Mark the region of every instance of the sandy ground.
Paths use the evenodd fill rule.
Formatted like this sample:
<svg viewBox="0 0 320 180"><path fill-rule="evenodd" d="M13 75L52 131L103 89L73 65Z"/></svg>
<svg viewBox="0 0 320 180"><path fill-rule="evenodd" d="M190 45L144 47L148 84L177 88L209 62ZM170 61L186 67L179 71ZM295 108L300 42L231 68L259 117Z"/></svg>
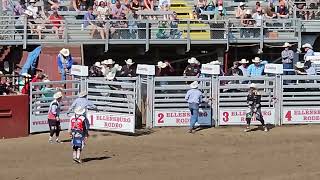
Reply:
<svg viewBox="0 0 320 180"><path fill-rule="evenodd" d="M85 162L81 165L73 163L71 156L71 145L67 142L60 144L47 144L47 134L33 135L25 138L0 140L0 180L83 180L124 179L145 180L187 180L191 179L204 180L311 180L320 180L320 130L320 126L292 126L290 127L277 127L267 133L259 131L244 133L242 128L234 127L205 129L193 134L187 134L185 128L167 128L155 129L149 134L142 134L138 136L129 136L104 132L92 132L82 158ZM67 133L62 133L62 139L68 139Z"/></svg>

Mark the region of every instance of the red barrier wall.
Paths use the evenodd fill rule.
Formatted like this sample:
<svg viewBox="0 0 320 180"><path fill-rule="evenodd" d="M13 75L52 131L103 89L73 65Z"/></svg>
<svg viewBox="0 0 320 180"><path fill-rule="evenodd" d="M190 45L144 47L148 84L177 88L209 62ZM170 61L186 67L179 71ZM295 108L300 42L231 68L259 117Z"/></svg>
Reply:
<svg viewBox="0 0 320 180"><path fill-rule="evenodd" d="M29 99L28 95L16 95L14 96L0 96L0 138L12 138L28 136L28 130L29 108Z"/></svg>

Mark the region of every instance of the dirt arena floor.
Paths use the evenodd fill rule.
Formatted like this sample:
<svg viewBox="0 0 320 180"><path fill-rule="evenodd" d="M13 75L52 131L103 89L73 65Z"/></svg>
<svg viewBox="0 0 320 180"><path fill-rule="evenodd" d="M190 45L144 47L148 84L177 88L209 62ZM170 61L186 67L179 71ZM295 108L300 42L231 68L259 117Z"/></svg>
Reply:
<svg viewBox="0 0 320 180"><path fill-rule="evenodd" d="M138 136L129 136L105 132L92 132L83 157L84 163L80 165L72 162L71 155L71 148L68 142L61 144L47 144L47 134L39 134L24 138L4 140L0 140L0 180L102 180L106 179L119 180L227 180L320 180L320 126L313 126L295 126L275 128L267 133L259 131L244 133L242 128L234 127L205 129L192 134L186 133L186 128L167 128L155 129L149 133L142 133ZM64 131L62 139L67 140L68 136Z"/></svg>

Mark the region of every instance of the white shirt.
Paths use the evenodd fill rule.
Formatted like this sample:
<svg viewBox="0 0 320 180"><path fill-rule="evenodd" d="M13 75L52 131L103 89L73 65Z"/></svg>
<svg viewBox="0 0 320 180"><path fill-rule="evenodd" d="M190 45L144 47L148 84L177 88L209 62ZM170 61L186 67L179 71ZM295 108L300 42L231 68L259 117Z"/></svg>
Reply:
<svg viewBox="0 0 320 180"><path fill-rule="evenodd" d="M169 6L171 5L171 4L170 0L159 0L159 4L158 7L161 8L161 6L167 6L165 5Z"/></svg>
<svg viewBox="0 0 320 180"><path fill-rule="evenodd" d="M259 14L260 13L255 13L253 16L253 18L256 22L256 26L259 27L263 26L262 25L263 15Z"/></svg>
<svg viewBox="0 0 320 180"><path fill-rule="evenodd" d="M248 76L247 66L246 68L242 65L238 67L240 68L239 69L242 71L243 75L244 76Z"/></svg>

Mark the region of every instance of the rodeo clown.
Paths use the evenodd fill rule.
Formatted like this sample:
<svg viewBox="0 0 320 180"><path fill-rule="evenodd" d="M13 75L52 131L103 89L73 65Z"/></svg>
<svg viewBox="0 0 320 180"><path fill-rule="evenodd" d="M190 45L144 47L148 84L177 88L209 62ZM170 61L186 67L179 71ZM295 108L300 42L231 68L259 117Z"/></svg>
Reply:
<svg viewBox="0 0 320 180"><path fill-rule="evenodd" d="M53 136L55 133L56 137L56 143L60 143L59 136L61 128L60 125L60 121L59 114L60 116L61 107L60 103L62 99L63 96L61 92L59 91L53 95L54 100L50 103L48 114L48 122L50 131L49 142L49 143L53 143Z"/></svg>
<svg viewBox="0 0 320 180"><path fill-rule="evenodd" d="M83 114L85 113L85 109L79 106L75 108L74 112L75 114L70 119L68 131L69 132L72 139L71 142L73 149L73 161L77 162L78 163L82 163L81 158L80 160L81 152L83 149L89 135L88 132L88 128L87 130L88 125L85 123L87 122L85 117Z"/></svg>
<svg viewBox="0 0 320 180"><path fill-rule="evenodd" d="M261 110L261 95L257 90L257 88L255 84L253 82L251 85L250 83L250 88L249 93L247 97L248 109L246 114L246 118L247 126L245 130L245 132L249 132L250 131L250 127L251 119L255 116L258 121L260 121L263 127L265 132L269 131L265 125Z"/></svg>

